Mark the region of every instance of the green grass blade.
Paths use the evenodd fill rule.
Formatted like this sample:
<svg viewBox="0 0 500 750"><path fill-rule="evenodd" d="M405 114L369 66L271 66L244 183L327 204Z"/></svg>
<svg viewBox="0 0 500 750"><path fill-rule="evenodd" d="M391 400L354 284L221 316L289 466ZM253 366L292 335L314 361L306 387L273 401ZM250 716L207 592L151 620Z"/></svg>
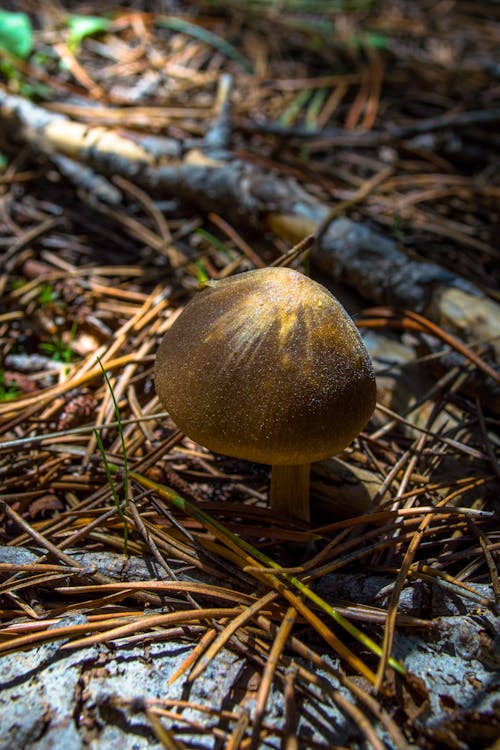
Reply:
<svg viewBox="0 0 500 750"><path fill-rule="evenodd" d="M118 498L115 500L124 524L124 554L126 554L128 539L128 525L125 513L128 508L129 498L130 477L128 460L120 411L117 403L112 385L99 357L97 357L97 360L110 393L114 407L115 417L118 426L118 430L120 437L123 461L123 480L124 510L123 512ZM108 460L103 447L101 437L96 431L96 438L100 447L101 453L104 457L104 461L107 475L109 480L108 470L112 465Z"/></svg>
<svg viewBox="0 0 500 750"><path fill-rule="evenodd" d="M124 493L124 499L125 509L128 509L129 493L129 483L130 479L129 474L129 468L123 428L121 416L112 385L99 357L97 359L100 366L111 396L113 403L116 421L118 425L123 458L123 469L124 477L123 481Z"/></svg>
<svg viewBox="0 0 500 750"><path fill-rule="evenodd" d="M229 58L240 64L247 73L253 73L253 68L251 62L245 57L231 44L216 34L203 27L179 17L169 16L161 16L156 21L157 25L178 32L191 36L211 46Z"/></svg>
<svg viewBox="0 0 500 750"><path fill-rule="evenodd" d="M114 503L116 504L117 511L123 522L123 542L124 554L127 554L128 540L128 521L124 511L121 505L112 474L117 470L117 467L109 462L105 450L99 431L95 430L93 432L100 452L102 457L106 475Z"/></svg>
<svg viewBox="0 0 500 750"><path fill-rule="evenodd" d="M203 511L168 488L132 471L131 476L143 486L157 491L170 502L173 506L197 519L204 527L209 529L220 539L225 542L230 541L232 545L250 555L268 568L270 573L274 571L280 572L281 568L278 564L262 552L235 534ZM344 617L300 580L294 576L285 573L281 576L302 594L328 615L361 644L379 657L383 654L381 647ZM389 662L394 669L401 674L406 674L404 667L396 660L391 658Z"/></svg>

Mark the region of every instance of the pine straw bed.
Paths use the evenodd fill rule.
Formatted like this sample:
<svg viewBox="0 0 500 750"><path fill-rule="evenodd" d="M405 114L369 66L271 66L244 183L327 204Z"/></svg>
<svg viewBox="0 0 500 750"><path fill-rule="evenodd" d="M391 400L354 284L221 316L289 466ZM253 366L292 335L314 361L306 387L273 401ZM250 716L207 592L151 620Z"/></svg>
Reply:
<svg viewBox="0 0 500 750"><path fill-rule="evenodd" d="M28 148L17 152L8 133L2 146L9 163L1 177L5 259L1 273L0 498L2 560L0 654L10 655L56 641L63 652L102 644L101 649L174 641L189 646L182 668L170 674L160 698L114 697L124 711L143 713L157 742L168 748L192 747L210 737L218 747L333 747L324 736L307 734L300 706L313 696L318 705L338 707L352 727L348 747L468 747L483 724L480 748L494 741L498 727L492 714L472 718L473 709L449 703L450 720L433 727L424 721L430 698L424 674L412 674L391 654L398 632L433 641L442 623L428 605L408 611L398 603L418 581L427 592L445 589L464 603L461 614L483 623L484 650L492 655L498 598L498 467L495 457L495 402L470 383L484 379L488 348L466 340L458 353L438 325L426 330L398 311L363 312L368 301L349 296L363 333L374 326L410 353L406 362L378 359L382 399L370 424L341 458L371 482L368 500L352 518L317 512L310 527L268 514L266 468L214 455L182 436L158 404L151 369L161 336L206 276L214 278L272 263L290 247L277 236L258 237L226 222L216 206L208 217L170 199L156 200L123 176L113 182L122 194L118 207L97 202L92 190L61 177L53 162ZM480 7L458 2L452 14L435 10L431 34L426 13L401 3L338 15L333 45L319 45L318 26L299 15L252 9L225 12L222 3L188 19L236 44L230 50L151 14L121 10L105 37L87 39L77 51L68 46L59 12L46 2L44 24L35 41L38 52L56 51L42 66L20 63L21 81L49 85L53 93L48 108L90 123L188 139L199 138L210 128L219 74L229 69L234 77L234 150L239 157L295 177L322 201L343 202L341 212L393 234L413 255L452 268L496 300L495 206L500 188L493 175L495 131L478 117L466 131L453 129L453 109L491 110L498 95L488 67L500 34L499 18L489 24ZM193 685L227 648L255 675L222 708L169 698L169 686L179 679ZM364 604L334 591L341 579L386 578L384 596ZM272 688L284 696L283 721L268 719ZM182 734L195 707L199 712L189 740ZM325 490L334 510L336 487ZM78 13L98 11L81 2ZM384 122L399 132L389 139ZM250 59L257 78L244 69ZM333 19L323 12L316 24Z"/></svg>

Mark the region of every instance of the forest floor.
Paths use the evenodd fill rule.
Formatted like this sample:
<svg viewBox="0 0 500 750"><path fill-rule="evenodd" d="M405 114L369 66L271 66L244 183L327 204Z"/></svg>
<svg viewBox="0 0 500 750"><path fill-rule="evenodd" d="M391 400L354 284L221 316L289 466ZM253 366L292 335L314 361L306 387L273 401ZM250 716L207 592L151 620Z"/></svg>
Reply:
<svg viewBox="0 0 500 750"><path fill-rule="evenodd" d="M0 749L84 748L321 748L458 750L500 748L499 524L500 142L500 5L492 2L308 1L88 2L15 0L0 9L0 574ZM159 403L153 381L154 358L163 334L199 288L211 280L274 264L291 265L330 287L352 315L376 365L378 405L363 433L339 456L313 465L311 524L272 514L268 506L269 467L214 454L181 434Z"/></svg>

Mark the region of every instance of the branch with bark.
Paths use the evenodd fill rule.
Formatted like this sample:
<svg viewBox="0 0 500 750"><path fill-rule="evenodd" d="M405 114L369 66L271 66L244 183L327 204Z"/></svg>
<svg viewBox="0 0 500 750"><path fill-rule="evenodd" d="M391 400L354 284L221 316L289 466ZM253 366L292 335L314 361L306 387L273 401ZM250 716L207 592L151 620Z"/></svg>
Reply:
<svg viewBox="0 0 500 750"><path fill-rule="evenodd" d="M125 177L153 195L172 198L182 203L191 204L203 212L218 211L236 225L245 225L263 232L271 232L291 242L297 243L310 234L317 234L317 240L312 253L312 261L337 282L348 285L372 303L420 312L459 336L489 349L496 361L500 361L500 305L467 280L433 263L414 260L392 239L370 227L344 217L303 188L295 179L263 168L251 162L234 158L224 146L225 138L207 136L203 139L182 142L173 138L151 137L135 133L120 133L102 126L90 126L16 96L12 96L0 90L0 125L5 135L30 147L50 159L67 178L90 192L101 201L117 205L121 200L121 193L111 180L117 176Z"/></svg>

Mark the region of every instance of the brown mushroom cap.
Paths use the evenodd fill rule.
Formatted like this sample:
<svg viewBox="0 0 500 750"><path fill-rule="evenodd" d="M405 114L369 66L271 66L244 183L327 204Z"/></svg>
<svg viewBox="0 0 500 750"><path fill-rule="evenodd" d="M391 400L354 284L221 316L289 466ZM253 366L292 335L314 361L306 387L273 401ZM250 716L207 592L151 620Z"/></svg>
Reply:
<svg viewBox="0 0 500 750"><path fill-rule="evenodd" d="M164 336L156 358L155 375L157 395L179 428L194 440L216 452L267 464L284 465L308 463L338 453L358 435L374 409L376 393L374 372L370 358L352 321L335 297L323 287L297 271L286 268L269 268L249 272L215 282L192 300Z"/></svg>

